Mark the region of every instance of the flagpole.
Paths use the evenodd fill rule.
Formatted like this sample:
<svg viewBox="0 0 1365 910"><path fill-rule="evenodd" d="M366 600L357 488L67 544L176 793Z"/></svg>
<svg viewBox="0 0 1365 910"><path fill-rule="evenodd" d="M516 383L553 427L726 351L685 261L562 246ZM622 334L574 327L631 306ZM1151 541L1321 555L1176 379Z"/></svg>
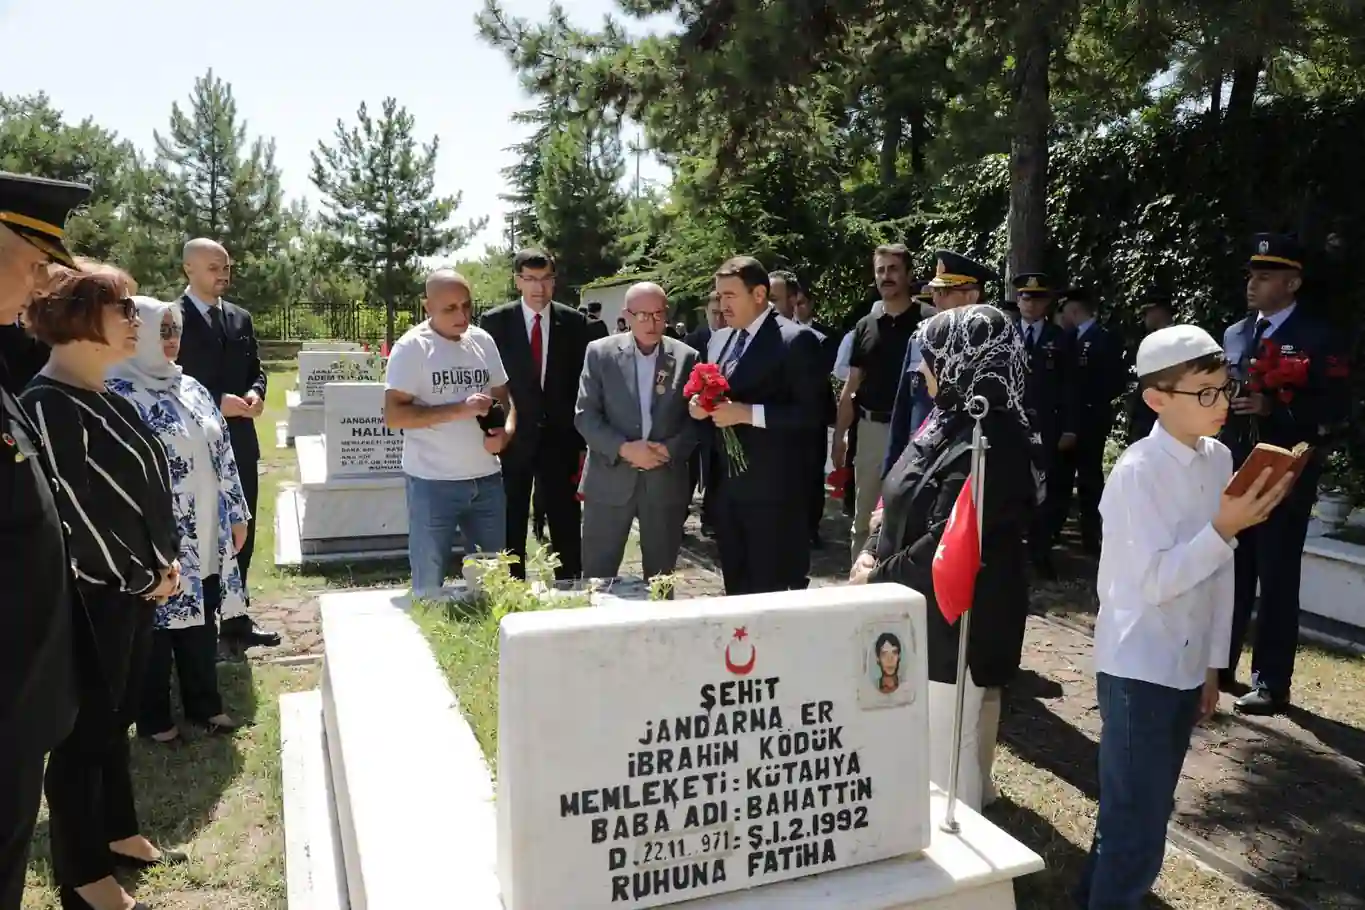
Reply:
<svg viewBox="0 0 1365 910"><path fill-rule="evenodd" d="M951 834L959 834L960 826L956 818L965 704L965 689L968 670L967 663L970 628L973 610L967 609L960 618L959 641L956 677L955 706L946 808L941 830ZM981 549L984 510L982 500L984 491L985 453L989 447L987 438L983 435L981 422L989 410L989 402L982 396L976 396L968 403L967 412L975 421L972 437L970 476L977 523L978 553Z"/></svg>

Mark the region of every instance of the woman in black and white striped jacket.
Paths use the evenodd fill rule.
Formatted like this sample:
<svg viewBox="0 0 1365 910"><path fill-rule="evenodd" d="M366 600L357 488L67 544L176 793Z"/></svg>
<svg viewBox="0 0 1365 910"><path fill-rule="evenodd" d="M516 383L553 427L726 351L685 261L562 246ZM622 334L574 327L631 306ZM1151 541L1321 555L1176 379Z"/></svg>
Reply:
<svg viewBox="0 0 1365 910"><path fill-rule="evenodd" d="M155 606L179 589L179 535L174 516L168 461L163 447L129 403L104 389L107 369L135 352L137 337L137 310L129 295L129 283L116 271L67 272L57 277L51 290L28 306L26 324L30 332L53 349L47 364L21 396L39 432L65 530L78 599L74 634L80 712L71 735L51 753L46 776L53 864L64 908L123 909L130 902L113 875L116 864L152 866L181 858L160 852L140 834L129 769L128 727L133 719L149 648Z"/></svg>

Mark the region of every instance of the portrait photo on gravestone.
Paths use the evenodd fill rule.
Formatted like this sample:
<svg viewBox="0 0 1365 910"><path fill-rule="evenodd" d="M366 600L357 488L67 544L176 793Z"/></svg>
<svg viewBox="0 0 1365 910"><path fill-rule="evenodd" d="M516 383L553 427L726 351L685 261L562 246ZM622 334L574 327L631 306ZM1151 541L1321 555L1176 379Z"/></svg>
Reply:
<svg viewBox="0 0 1365 910"><path fill-rule="evenodd" d="M502 622L499 724L499 866L506 910L560 910L603 906L650 907L788 880L921 851L930 843L927 762L924 655L913 644L923 637L921 595L896 585L849 588L833 606L828 593L805 591L660 604L647 612L630 605L508 615ZM881 694L868 666L874 648L891 637L902 645L885 664L895 689ZM863 700L865 690L883 700L874 712Z"/></svg>
<svg viewBox="0 0 1365 910"><path fill-rule="evenodd" d="M875 622L867 625L861 632L859 668L862 680L858 690L858 705L864 710L873 710L911 703L917 695L916 688L905 680L905 669L913 665L916 642L911 625L907 622Z"/></svg>

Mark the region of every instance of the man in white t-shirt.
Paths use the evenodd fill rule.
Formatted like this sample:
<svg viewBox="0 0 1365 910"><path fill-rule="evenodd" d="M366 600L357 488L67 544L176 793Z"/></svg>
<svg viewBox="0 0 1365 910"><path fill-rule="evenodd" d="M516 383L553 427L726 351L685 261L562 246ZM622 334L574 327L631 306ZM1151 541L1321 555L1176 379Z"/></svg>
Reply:
<svg viewBox="0 0 1365 910"><path fill-rule="evenodd" d="M507 376L495 342L487 332L472 324L472 294L468 281L454 270L440 269L428 276L423 303L428 319L406 332L392 348L386 374L385 416L388 427L404 430L402 466L405 474L409 527L409 552L414 596L434 596L442 590L449 554L462 533L468 554L499 552L505 548L506 504L498 456L514 429L515 417L507 386Z"/></svg>

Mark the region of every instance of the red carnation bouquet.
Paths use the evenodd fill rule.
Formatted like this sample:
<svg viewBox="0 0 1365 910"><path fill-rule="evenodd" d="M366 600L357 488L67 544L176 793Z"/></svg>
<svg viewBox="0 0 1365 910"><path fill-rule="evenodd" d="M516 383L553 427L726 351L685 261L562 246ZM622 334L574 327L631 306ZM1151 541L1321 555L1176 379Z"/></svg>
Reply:
<svg viewBox="0 0 1365 910"><path fill-rule="evenodd" d="M1304 388L1308 383L1310 362L1306 355L1295 353L1286 354L1273 340L1266 339L1261 342L1259 354L1251 363L1249 386L1253 392L1272 394L1285 404L1291 403L1297 390Z"/></svg>
<svg viewBox="0 0 1365 910"><path fill-rule="evenodd" d="M696 397L698 406L709 414L715 411L720 404L728 402L729 382L716 364L698 363L693 368L683 389L684 395L690 400ZM733 427L724 427L719 430L728 460L730 476L747 470L747 459Z"/></svg>

